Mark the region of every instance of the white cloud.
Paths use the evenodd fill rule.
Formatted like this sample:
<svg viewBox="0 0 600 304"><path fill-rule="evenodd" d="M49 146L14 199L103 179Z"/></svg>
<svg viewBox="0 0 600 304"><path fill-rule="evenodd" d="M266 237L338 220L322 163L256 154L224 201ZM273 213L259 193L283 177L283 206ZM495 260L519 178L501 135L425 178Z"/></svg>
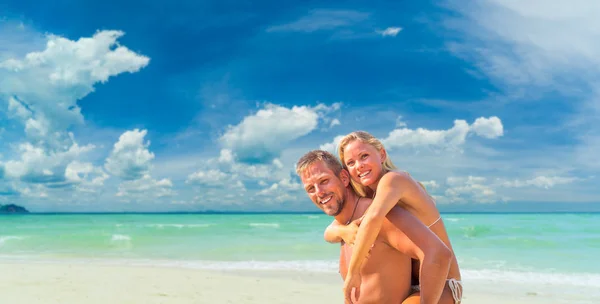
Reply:
<svg viewBox="0 0 600 304"><path fill-rule="evenodd" d="M109 178L108 174L107 174L99 167L94 166L92 163L86 162L85 163L75 160L68 164L65 170L65 176L68 181L73 183L80 184L85 187L96 187L103 186L105 180Z"/></svg>
<svg viewBox="0 0 600 304"><path fill-rule="evenodd" d="M430 180L432 181L424 181L420 182L429 190L432 189L437 189L441 186L434 180Z"/></svg>
<svg viewBox="0 0 600 304"><path fill-rule="evenodd" d="M293 22L286 24L269 27L266 32L304 32L309 33L322 30L331 30L339 28L352 26L369 18L369 14L361 12L349 10L339 10L317 9L318 10L313 10L307 15Z"/></svg>
<svg viewBox="0 0 600 304"><path fill-rule="evenodd" d="M341 124L340 120L336 118L336 119L331 120L331 122L329 126L329 128L331 128L338 125L342 125Z"/></svg>
<svg viewBox="0 0 600 304"><path fill-rule="evenodd" d="M503 127L501 120L498 117L495 116L488 118L481 117L476 119L474 123L471 126L471 130L476 134L483 137L488 138L496 138L501 136L504 134Z"/></svg>
<svg viewBox="0 0 600 304"><path fill-rule="evenodd" d="M116 196L125 198L126 199L134 199L146 201L150 199L176 195L176 193L172 190L173 184L170 179L165 179L157 180L146 174L139 179L122 182L119 186Z"/></svg>
<svg viewBox="0 0 600 304"><path fill-rule="evenodd" d="M573 182L578 180L578 178L572 177L548 176L538 176L528 180L521 180L517 179L513 180L508 180L500 181L500 185L504 187L511 187L518 188L531 186L548 189L557 185L565 184L569 184Z"/></svg>
<svg viewBox="0 0 600 304"><path fill-rule="evenodd" d="M398 128L407 127L407 123L405 122L404 121L402 116L400 115L399 115L396 120L396 127Z"/></svg>
<svg viewBox="0 0 600 304"><path fill-rule="evenodd" d="M383 37L390 36L394 37L398 35L398 33L403 29L400 27L389 27L384 30L379 32Z"/></svg>
<svg viewBox="0 0 600 304"><path fill-rule="evenodd" d="M11 197L18 196L20 193L16 187L12 184L2 180L2 175L0 171L0 200L4 197ZM1 166L0 169L1 171Z"/></svg>
<svg viewBox="0 0 600 304"><path fill-rule="evenodd" d="M116 42L124 34L119 31L99 31L92 37L81 38L76 41L53 35L47 37L46 49L40 52L31 52L21 59L10 58L0 62L0 98L4 97L9 100L9 107L24 124L27 137L34 141L43 141L56 147L62 145L66 131L70 126L83 123L83 118L77 101L94 91L94 85L99 82L106 82L110 77L126 72L135 73L148 64L149 59L133 52Z"/></svg>
<svg viewBox="0 0 600 304"><path fill-rule="evenodd" d="M230 180L231 176L227 174L215 169L204 171L198 171L191 174L187 177L186 183L191 184L195 183L200 184L211 186L218 186L222 185L229 180Z"/></svg>
<svg viewBox="0 0 600 304"><path fill-rule="evenodd" d="M259 196L261 196L261 201L268 204L282 203L289 202L294 200L298 200L299 197L303 197L303 188L301 184L297 181L293 180L291 177L287 177L256 193Z"/></svg>
<svg viewBox="0 0 600 304"><path fill-rule="evenodd" d="M546 86L561 80L555 76L576 71L584 72L580 77L587 78L590 72L596 73L589 68L600 66L600 59L596 55L600 49L600 44L597 39L600 35L600 22L596 17L600 10L598 2L591 0L578 1L576 6L564 1L553 0L517 1L513 0L507 1L488 0L466 5L458 1L449 1L449 6L460 14L462 19L447 23L467 35L462 41L458 41L453 50L459 54L476 60L479 68L499 82L517 85L537 85Z"/></svg>
<svg viewBox="0 0 600 304"><path fill-rule="evenodd" d="M47 186L67 186L74 182L67 177L66 169L70 163L77 159L82 155L94 149L94 145L89 145L81 147L73 140L72 145L65 151L57 150L59 151L46 150L42 147L36 146L30 143L23 143L18 146L18 150L21 155L21 160L11 160L4 163L5 171L6 176L13 179L18 179L29 183L44 184Z"/></svg>
<svg viewBox="0 0 600 304"><path fill-rule="evenodd" d="M242 122L235 126L230 126L224 135L220 138L220 142L224 148L231 150L241 162L264 162L269 161L277 157L283 148L295 140L309 133L317 128L320 119L323 120L329 112L339 110L339 105L335 104L331 106L320 104L314 107L302 106L295 106L291 108L287 108L272 104L267 104L264 108L253 114L244 118Z"/></svg>
<svg viewBox="0 0 600 304"><path fill-rule="evenodd" d="M147 130L134 129L134 130L124 132L119 138L118 142L115 143L110 155L106 160L105 165L105 169L110 173L126 180L133 180L138 179L148 174L152 167L151 162L155 158L154 154L148 150L150 142L144 142L144 138L147 134Z"/></svg>
<svg viewBox="0 0 600 304"><path fill-rule="evenodd" d="M345 135L339 135L335 137L332 142L326 143L321 145L319 148L321 150L327 151L337 156L337 149L340 142Z"/></svg>
<svg viewBox="0 0 600 304"><path fill-rule="evenodd" d="M600 12L600 3L593 0L585 0L577 1L575 6L572 2L554 0L510 1L487 0L475 2L466 5L461 1L449 0L446 5L455 12L443 22L448 28L457 32L450 37L457 37L448 43L449 50L458 56L474 64L477 74L489 79L512 99L529 102L533 100L543 100L547 97L562 103L567 110L558 120L552 122L552 128L559 127L566 129L577 143L569 143L574 153L569 159L582 168L598 167L600 159L596 144L600 139L599 124L597 118L600 114L600 56L600 21L597 17Z"/></svg>
<svg viewBox="0 0 600 304"><path fill-rule="evenodd" d="M487 178L474 176L469 176L467 177L448 177L447 180L448 187L444 192L444 196L440 197L440 202L461 203L494 203L503 200L497 195L496 191L489 186L484 184Z"/></svg>
<svg viewBox="0 0 600 304"><path fill-rule="evenodd" d="M480 117L475 122L471 127L465 120L455 120L453 128L446 130L430 130L422 128L410 129L405 127L391 131L387 138L382 139L382 142L387 149L428 147L435 149L457 149L465 143L468 134L472 132L478 135L488 138L495 138L502 135L503 128L501 121L496 117L486 118Z"/></svg>

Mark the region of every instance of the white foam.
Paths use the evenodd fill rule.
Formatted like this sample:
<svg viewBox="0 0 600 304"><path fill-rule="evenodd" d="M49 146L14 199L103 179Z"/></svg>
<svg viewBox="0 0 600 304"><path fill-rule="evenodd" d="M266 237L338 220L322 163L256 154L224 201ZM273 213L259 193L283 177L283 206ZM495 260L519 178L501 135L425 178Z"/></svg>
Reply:
<svg viewBox="0 0 600 304"><path fill-rule="evenodd" d="M131 237L127 235L115 234L113 235L112 236L111 241L130 241L131 239Z"/></svg>
<svg viewBox="0 0 600 304"><path fill-rule="evenodd" d="M26 238L22 236L1 236L0 239L0 246L4 245L6 243L10 240L22 240Z"/></svg>
<svg viewBox="0 0 600 304"><path fill-rule="evenodd" d="M600 287L600 274L592 273L569 273L547 272L534 272L506 271L486 269L478 270L470 270L461 270L461 274L465 280L482 281L506 283L511 283L532 284L537 285L541 284L562 286L591 287L596 288Z"/></svg>
<svg viewBox="0 0 600 304"><path fill-rule="evenodd" d="M145 227L149 227L162 229L167 228L176 228L180 229L185 228L200 228L213 226L215 224L206 223L203 223L199 224L151 224L145 225Z"/></svg>
<svg viewBox="0 0 600 304"><path fill-rule="evenodd" d="M254 227L272 228L279 228L280 226L280 224L278 223L249 223L249 226Z"/></svg>

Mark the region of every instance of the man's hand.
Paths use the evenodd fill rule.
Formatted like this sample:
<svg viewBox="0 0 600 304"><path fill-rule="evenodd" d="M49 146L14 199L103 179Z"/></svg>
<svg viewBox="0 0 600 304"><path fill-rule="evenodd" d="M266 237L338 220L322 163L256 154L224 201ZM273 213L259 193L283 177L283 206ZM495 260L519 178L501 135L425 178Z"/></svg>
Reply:
<svg viewBox="0 0 600 304"><path fill-rule="evenodd" d="M350 304L355 303L354 300L358 301L360 294L361 277L360 273L348 273L345 280L343 290L345 298L345 302L346 304ZM355 291L355 298L353 301L352 296L352 292L353 288Z"/></svg>
<svg viewBox="0 0 600 304"><path fill-rule="evenodd" d="M358 229L362 220L362 217L353 221L344 228L341 236L343 240L346 244L353 245L354 245L355 240Z"/></svg>

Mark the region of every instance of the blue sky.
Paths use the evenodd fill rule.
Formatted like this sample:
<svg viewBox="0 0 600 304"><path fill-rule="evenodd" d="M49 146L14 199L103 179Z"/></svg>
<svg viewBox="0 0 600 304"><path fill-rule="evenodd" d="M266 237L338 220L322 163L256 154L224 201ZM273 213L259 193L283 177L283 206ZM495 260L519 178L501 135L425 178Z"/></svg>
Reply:
<svg viewBox="0 0 600 304"><path fill-rule="evenodd" d="M294 174L294 163L303 153L316 148L334 149L337 138L355 130L367 130L382 139L395 163L426 185L443 211L600 210L600 193L597 176L600 167L600 105L598 93L600 34L597 17L600 5L584 0L578 8L559 1L504 1L484 0L475 2L445 1L410 3L384 2L366 6L364 2L303 2L181 1L177 3L116 1L91 2L58 1L50 5L3 1L0 6L0 203L19 203L34 211L186 211L209 210L261 211L315 211Z"/></svg>

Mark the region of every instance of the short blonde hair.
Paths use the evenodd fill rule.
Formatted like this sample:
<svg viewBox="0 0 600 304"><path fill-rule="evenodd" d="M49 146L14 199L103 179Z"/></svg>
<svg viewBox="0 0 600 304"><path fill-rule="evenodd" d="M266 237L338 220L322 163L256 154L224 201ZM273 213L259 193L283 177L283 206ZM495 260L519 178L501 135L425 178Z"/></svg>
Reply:
<svg viewBox="0 0 600 304"><path fill-rule="evenodd" d="M296 173L300 176L305 172L308 167L318 161L323 161L327 166L338 178L343 168L339 161L332 153L322 150L314 150L307 153L301 157L298 161L296 165Z"/></svg>
<svg viewBox="0 0 600 304"><path fill-rule="evenodd" d="M344 151L347 145L353 141L358 140L362 142L370 145L380 151L384 148L383 144L375 137L369 133L365 131L355 131L343 137L340 142L338 148L338 154L340 159L342 163L343 168L347 168L344 157ZM397 168L386 154L386 157L383 163L383 168L384 172L388 172ZM362 196L366 196L366 187L363 186L351 179L352 186L358 194Z"/></svg>

